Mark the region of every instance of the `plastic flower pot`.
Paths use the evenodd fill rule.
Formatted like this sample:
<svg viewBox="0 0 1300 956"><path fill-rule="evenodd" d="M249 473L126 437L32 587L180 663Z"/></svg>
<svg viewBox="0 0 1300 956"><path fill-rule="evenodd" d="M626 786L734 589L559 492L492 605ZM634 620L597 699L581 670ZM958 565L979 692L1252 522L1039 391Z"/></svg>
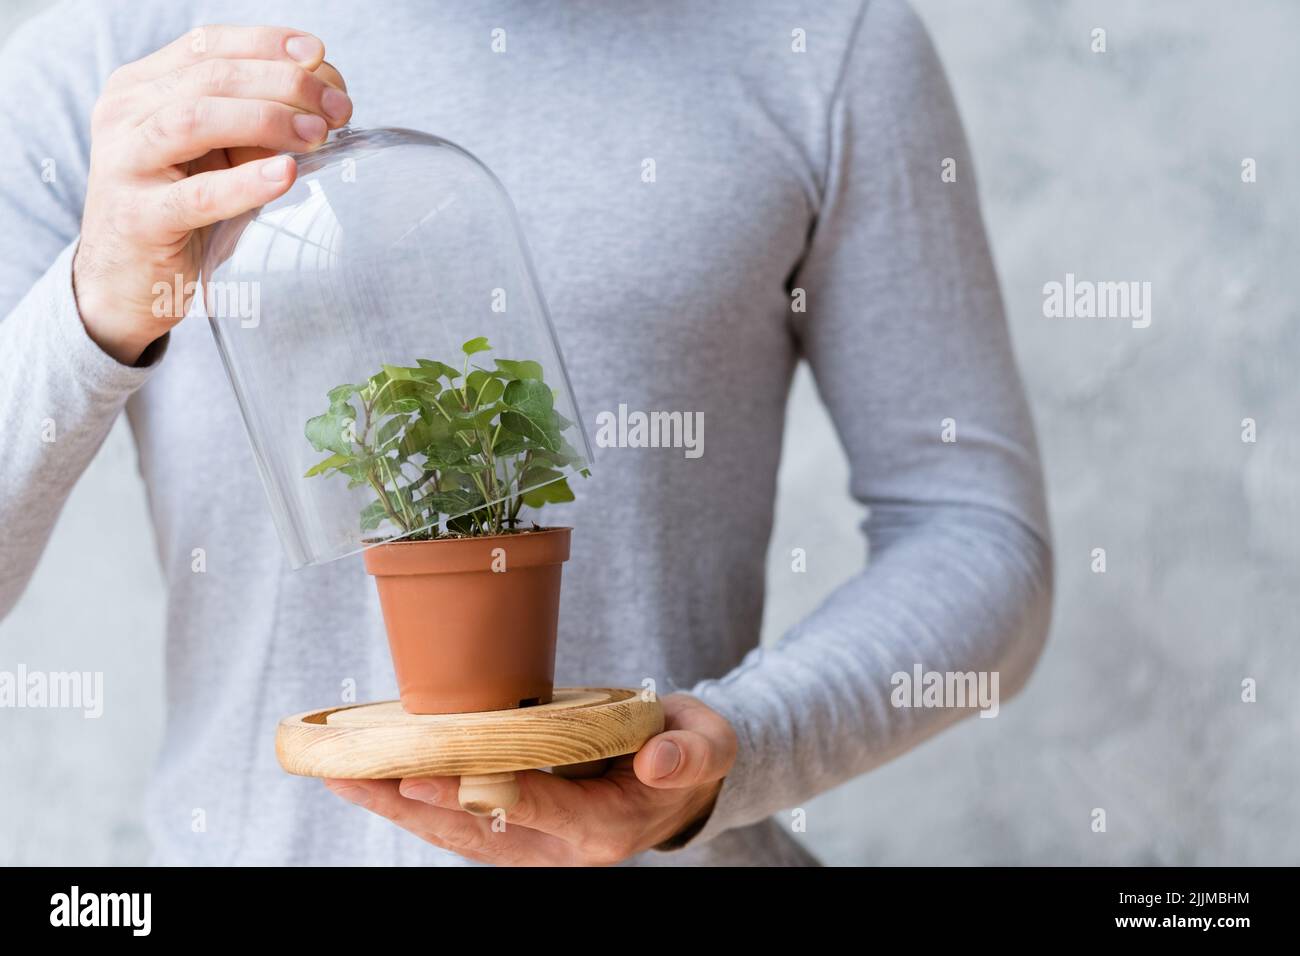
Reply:
<svg viewBox="0 0 1300 956"><path fill-rule="evenodd" d="M499 535L383 544L364 551L365 568L375 578L404 710L417 714L442 714L503 710L551 702L562 567L569 556L570 528L554 528Z"/></svg>

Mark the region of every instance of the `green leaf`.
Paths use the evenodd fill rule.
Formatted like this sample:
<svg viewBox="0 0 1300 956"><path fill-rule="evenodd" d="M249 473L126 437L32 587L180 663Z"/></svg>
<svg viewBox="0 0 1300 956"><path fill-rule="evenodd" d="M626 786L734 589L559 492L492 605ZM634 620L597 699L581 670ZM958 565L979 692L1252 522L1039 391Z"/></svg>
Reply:
<svg viewBox="0 0 1300 956"><path fill-rule="evenodd" d="M453 443L440 444L431 446L426 451L426 468L448 469L464 464L470 456L470 449L458 441Z"/></svg>
<svg viewBox="0 0 1300 956"><path fill-rule="evenodd" d="M375 396L373 408L375 412L382 415L395 413L408 414L419 411L428 398L430 389L426 384L416 380L393 377Z"/></svg>
<svg viewBox="0 0 1300 956"><path fill-rule="evenodd" d="M506 411L501 414L501 424L506 428L548 449L555 447L556 439L547 433L544 428L535 421L520 413L512 411Z"/></svg>
<svg viewBox="0 0 1300 956"><path fill-rule="evenodd" d="M552 393L544 383L533 380L515 380L507 386L504 395L504 402L509 410L501 413L501 422L504 427L537 443L548 450L555 451L560 447L560 437L555 427L552 409Z"/></svg>
<svg viewBox="0 0 1300 956"><path fill-rule="evenodd" d="M487 405L497 402L503 395L506 385L502 380L491 373L480 370L476 370L467 376L467 383L475 398L475 404L481 406Z"/></svg>
<svg viewBox="0 0 1300 956"><path fill-rule="evenodd" d="M368 456L350 457L346 463L339 466L339 471L358 482L363 482L368 479L370 471L374 464L375 458Z"/></svg>
<svg viewBox="0 0 1300 956"><path fill-rule="evenodd" d="M413 373L420 370L397 366L393 366L385 364L383 369L388 378L397 381L409 381L413 379Z"/></svg>
<svg viewBox="0 0 1300 956"><path fill-rule="evenodd" d="M417 359L417 365L421 368L435 373L435 377L439 376L447 378L449 383L459 378L461 374L460 370L439 361L423 359Z"/></svg>
<svg viewBox="0 0 1300 956"><path fill-rule="evenodd" d="M304 477L312 477L323 473L329 470L338 468L343 465L347 464L350 460L349 456L342 454L334 454L311 467L304 475Z"/></svg>
<svg viewBox="0 0 1300 956"><path fill-rule="evenodd" d="M494 456L511 457L521 454L535 447L525 437L504 428L492 446Z"/></svg>
<svg viewBox="0 0 1300 956"><path fill-rule="evenodd" d="M388 381L388 377L385 372L381 371L371 377L363 388L358 391L363 401L371 402Z"/></svg>
<svg viewBox="0 0 1300 956"><path fill-rule="evenodd" d="M433 507L443 514L456 515L473 510L483 505L482 496L475 491L461 488L448 491L440 491L426 496L420 500L427 507Z"/></svg>
<svg viewBox="0 0 1300 956"><path fill-rule="evenodd" d="M500 371L504 373L508 378L519 380L532 380L541 381L543 377L543 370L540 363L530 360L518 361L502 359L496 359L495 363Z"/></svg>
<svg viewBox="0 0 1300 956"><path fill-rule="evenodd" d="M545 413L548 417L552 409L553 400L550 389L543 383L533 380L517 380L509 383L504 394L505 403L513 409L540 417Z"/></svg>
<svg viewBox="0 0 1300 956"><path fill-rule="evenodd" d="M439 476L435 484L437 492L450 492L459 490L459 486L460 477L450 474L444 474Z"/></svg>
<svg viewBox="0 0 1300 956"><path fill-rule="evenodd" d="M331 405L345 402L354 394L360 391L362 387L356 385L344 384L336 387L330 390L327 394Z"/></svg>
<svg viewBox="0 0 1300 956"><path fill-rule="evenodd" d="M383 423L378 430L375 441L382 450L392 440L401 434L403 427L408 424L409 420L405 415L395 415Z"/></svg>
<svg viewBox="0 0 1300 956"><path fill-rule="evenodd" d="M469 340L464 343L461 350L467 355L472 355L479 352L490 350L491 348L487 338L481 336Z"/></svg>
<svg viewBox="0 0 1300 956"><path fill-rule="evenodd" d="M439 362L431 362L427 360L418 360L418 367L384 366L385 372L389 378L399 382L408 382L431 386L435 389L440 387L440 378L446 377L450 383L460 375L456 370Z"/></svg>
<svg viewBox="0 0 1300 956"><path fill-rule="evenodd" d="M381 500L377 499L365 507L360 514L361 531L371 531L376 529L389 517Z"/></svg>
<svg viewBox="0 0 1300 956"><path fill-rule="evenodd" d="M554 453L557 465L566 466L573 466L585 462L585 455L579 452L571 445L566 441L562 440L558 451Z"/></svg>
<svg viewBox="0 0 1300 956"><path fill-rule="evenodd" d="M408 458L416 454L425 452L426 448L434 441L437 427L433 422L422 415L410 422L402 438L399 448L402 458Z"/></svg>
<svg viewBox="0 0 1300 956"><path fill-rule="evenodd" d="M533 465L526 470L519 482L519 488L526 489L543 485L550 482L558 480L564 477L562 473L546 466Z"/></svg>
<svg viewBox="0 0 1300 956"><path fill-rule="evenodd" d="M442 411L437 413L441 418L444 413L454 417L458 415L463 417L472 415L472 410L465 408L463 404L464 400L459 389L450 388L443 391L436 396L436 404Z"/></svg>
<svg viewBox="0 0 1300 956"><path fill-rule="evenodd" d="M343 455L350 455L352 448L351 440L356 411L349 405L333 406L331 411L325 414L308 420L305 431L307 438L318 452L330 451Z"/></svg>
<svg viewBox="0 0 1300 956"><path fill-rule="evenodd" d="M534 508L539 508L548 503L562 503L574 501L575 497L568 485L567 479L561 479L527 492L522 496L525 505Z"/></svg>

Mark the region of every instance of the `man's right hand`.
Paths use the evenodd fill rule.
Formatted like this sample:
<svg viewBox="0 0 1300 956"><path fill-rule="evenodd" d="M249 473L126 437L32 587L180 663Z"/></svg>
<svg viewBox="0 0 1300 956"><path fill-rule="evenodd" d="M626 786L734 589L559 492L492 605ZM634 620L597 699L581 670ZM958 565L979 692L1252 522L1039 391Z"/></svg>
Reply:
<svg viewBox="0 0 1300 956"><path fill-rule="evenodd" d="M155 283L193 282L197 278L205 227L259 206L287 192L296 177L295 163L281 152L302 152L321 145L330 130L346 124L353 110L342 77L324 61L324 44L313 36L287 28L210 26L194 30L162 49L113 73L93 113L90 171L80 239L73 266L76 301L89 336L107 353L127 366L136 363L146 348L181 320L188 302L178 303L169 315L155 315Z"/></svg>

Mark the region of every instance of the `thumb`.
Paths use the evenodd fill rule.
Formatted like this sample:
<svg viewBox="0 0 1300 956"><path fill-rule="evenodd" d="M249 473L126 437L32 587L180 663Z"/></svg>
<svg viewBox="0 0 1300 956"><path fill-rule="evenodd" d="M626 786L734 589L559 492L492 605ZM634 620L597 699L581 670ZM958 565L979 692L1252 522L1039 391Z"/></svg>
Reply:
<svg viewBox="0 0 1300 956"><path fill-rule="evenodd" d="M734 747L729 750L718 739L693 730L674 730L655 736L637 753L633 765L637 777L644 785L659 789L681 789L695 787L721 779L729 772L735 756Z"/></svg>

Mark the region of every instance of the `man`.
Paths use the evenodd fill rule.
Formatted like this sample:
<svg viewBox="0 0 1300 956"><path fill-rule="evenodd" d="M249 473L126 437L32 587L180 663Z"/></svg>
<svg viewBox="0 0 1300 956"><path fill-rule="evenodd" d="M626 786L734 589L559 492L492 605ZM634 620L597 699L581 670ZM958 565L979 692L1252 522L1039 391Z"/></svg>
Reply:
<svg viewBox="0 0 1300 956"><path fill-rule="evenodd" d="M926 33L902 0L716 5L577 2L376 5L235 0L215 6L226 26L193 27L215 5L169 2L63 4L20 30L0 65L0 148L24 162L0 183L0 398L7 420L0 457L0 612L18 600L64 499L123 407L135 434L168 588L168 728L147 811L158 861L196 863L811 863L773 815L905 751L970 710L891 707L892 673L997 671L1004 696L1022 686L1044 641L1050 610L1051 557L1034 436L1012 357L960 122ZM500 176L519 208L582 408L699 411L709 426L705 455L609 448L565 519L578 529L566 577L556 678L563 684L639 685L650 677L665 696L669 729L600 780L572 781L530 772L504 834L454 808L454 780L330 783L286 777L275 764L271 734L278 716L336 698L341 679L355 678L360 700L394 696L374 593L355 559L289 573L271 528L238 417L207 329L152 316L153 283L193 278L204 227L283 194L296 170L280 153L307 151L354 115L358 124L424 128L468 147ZM771 650L756 649L786 391L798 360L808 361L852 464L851 493L869 509L870 562ZM208 574L190 573L192 547L207 551ZM43 420L58 422L58 442L40 442ZM190 832L195 807L205 808L207 834ZM41 183L46 159L59 176Z"/></svg>

